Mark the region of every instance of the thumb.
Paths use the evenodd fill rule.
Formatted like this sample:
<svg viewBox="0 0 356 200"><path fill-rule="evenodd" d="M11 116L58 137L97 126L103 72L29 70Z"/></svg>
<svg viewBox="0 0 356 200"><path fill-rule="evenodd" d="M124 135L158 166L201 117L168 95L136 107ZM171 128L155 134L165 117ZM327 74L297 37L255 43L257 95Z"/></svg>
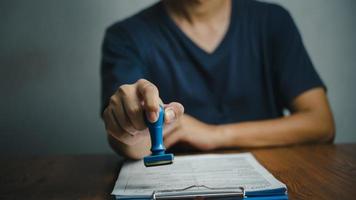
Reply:
<svg viewBox="0 0 356 200"><path fill-rule="evenodd" d="M172 103L167 104L163 107L165 107L165 123L169 124L177 120L182 116L184 112L184 108L182 104L176 102L172 102Z"/></svg>

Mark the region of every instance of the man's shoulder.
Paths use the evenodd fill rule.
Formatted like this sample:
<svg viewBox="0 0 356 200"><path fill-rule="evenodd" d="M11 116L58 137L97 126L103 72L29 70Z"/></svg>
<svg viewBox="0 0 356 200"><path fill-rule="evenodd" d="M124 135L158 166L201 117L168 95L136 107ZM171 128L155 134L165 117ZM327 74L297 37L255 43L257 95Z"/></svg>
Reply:
<svg viewBox="0 0 356 200"><path fill-rule="evenodd" d="M261 33L266 34L272 35L279 31L283 27L287 25L288 27L293 21L291 15L287 9L280 5L276 3L256 0L235 0L240 2L240 11L244 17L244 19L249 23L247 23L250 27L254 27L258 29L258 30L262 30Z"/></svg>
<svg viewBox="0 0 356 200"><path fill-rule="evenodd" d="M158 16L157 10L159 6L159 3L155 3L149 7L144 9L133 15L122 20L116 22L110 25L107 29L107 33L115 34L119 34L123 32L126 32L126 34L134 35L137 33L145 32L153 26Z"/></svg>
<svg viewBox="0 0 356 200"><path fill-rule="evenodd" d="M244 2L245 5L251 9L260 10L260 11L265 10L270 10L276 12L284 12L287 10L284 7L277 3L267 1L253 0L241 0L239 1Z"/></svg>
<svg viewBox="0 0 356 200"><path fill-rule="evenodd" d="M277 3L264 1L254 0L235 0L238 1L241 7L244 7L248 13L253 15L257 17L266 17L266 13L267 15L267 16L284 17L288 15L289 15L289 13L287 9L286 9L281 5Z"/></svg>

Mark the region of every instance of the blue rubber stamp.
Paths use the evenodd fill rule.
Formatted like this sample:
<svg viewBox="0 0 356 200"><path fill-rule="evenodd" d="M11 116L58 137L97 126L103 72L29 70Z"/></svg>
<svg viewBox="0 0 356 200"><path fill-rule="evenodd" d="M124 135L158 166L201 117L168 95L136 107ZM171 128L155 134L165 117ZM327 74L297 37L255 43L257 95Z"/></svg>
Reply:
<svg viewBox="0 0 356 200"><path fill-rule="evenodd" d="M163 107L160 106L159 116L156 122L152 123L148 120L146 116L145 117L145 121L150 133L151 143L151 150L152 154L149 156L144 157L144 165L147 167L151 167L155 166L172 164L173 163L174 155L172 154L166 154L165 151L166 149L163 143L163 137L164 115L164 111Z"/></svg>

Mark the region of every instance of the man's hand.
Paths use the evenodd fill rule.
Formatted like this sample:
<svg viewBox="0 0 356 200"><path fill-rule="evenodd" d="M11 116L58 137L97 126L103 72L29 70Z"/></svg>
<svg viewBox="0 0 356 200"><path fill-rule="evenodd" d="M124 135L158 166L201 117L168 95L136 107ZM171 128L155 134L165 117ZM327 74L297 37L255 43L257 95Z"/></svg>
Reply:
<svg viewBox="0 0 356 200"><path fill-rule="evenodd" d="M144 121L144 112L149 121L154 122L158 119L159 106L163 104L159 96L159 92L156 86L147 80L141 79L135 83L130 85L124 85L120 86L115 94L111 96L109 104L104 111L103 116L107 132L111 137L116 139L120 143L128 147L142 143L142 140L148 140L148 130ZM183 115L184 109L182 105L175 102L164 105L165 111L165 123L168 129ZM138 151L135 155L141 154Z"/></svg>
<svg viewBox="0 0 356 200"><path fill-rule="evenodd" d="M184 114L178 124L177 128L171 133L166 135L164 139L165 144L167 148L168 148L179 142L183 142L189 145L198 150L205 151L211 150L215 149L219 147L222 140L222 135L218 131L218 126L214 125L207 124L196 119L186 114Z"/></svg>

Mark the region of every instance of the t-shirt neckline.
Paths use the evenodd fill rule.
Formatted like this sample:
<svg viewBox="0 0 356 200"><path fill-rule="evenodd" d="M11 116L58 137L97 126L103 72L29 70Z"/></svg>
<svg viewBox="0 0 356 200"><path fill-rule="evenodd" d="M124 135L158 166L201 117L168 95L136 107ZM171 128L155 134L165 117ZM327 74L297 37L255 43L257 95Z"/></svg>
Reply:
<svg viewBox="0 0 356 200"><path fill-rule="evenodd" d="M164 6L162 2L160 2L160 6L163 16L169 27L173 29L175 33L177 33L179 36L183 41L185 43L195 50L195 51L199 53L200 56L205 57L209 57L211 58L221 54L220 52L225 52L223 51L227 48L224 47L228 44L234 28L234 22L236 19L236 11L235 6L236 8L235 1L231 0L231 11L229 24L227 29L222 39L212 52L208 52L200 47L177 25L169 15Z"/></svg>

